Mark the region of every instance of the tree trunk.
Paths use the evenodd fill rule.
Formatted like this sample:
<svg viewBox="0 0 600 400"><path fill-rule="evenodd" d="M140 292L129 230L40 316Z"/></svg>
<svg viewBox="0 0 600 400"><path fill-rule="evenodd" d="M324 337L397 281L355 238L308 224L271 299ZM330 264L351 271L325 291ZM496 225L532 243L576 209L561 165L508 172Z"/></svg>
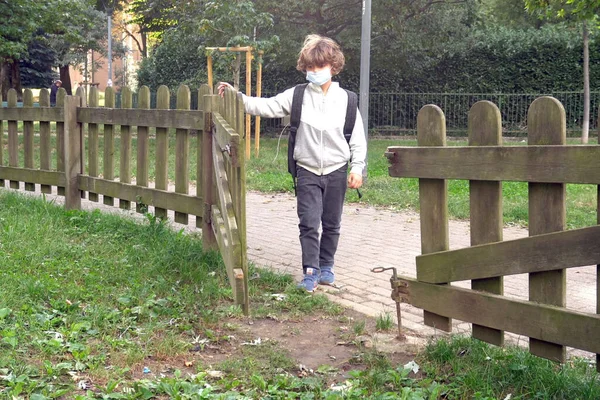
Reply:
<svg viewBox="0 0 600 400"><path fill-rule="evenodd" d="M67 95L72 95L72 86L71 82L69 69L69 65L63 65L59 67L60 73L60 79L62 82L62 86L66 91Z"/></svg>
<svg viewBox="0 0 600 400"><path fill-rule="evenodd" d="M18 101L22 101L23 97L23 92L21 83L20 70L19 62L17 60L13 60L13 62L9 64L10 66L10 78L11 84L10 82L11 87L17 91L17 97Z"/></svg>
<svg viewBox="0 0 600 400"><path fill-rule="evenodd" d="M8 90L10 89L10 68L9 63L5 61L1 64L0 65L0 91L2 95L2 99L6 102Z"/></svg>
<svg viewBox="0 0 600 400"><path fill-rule="evenodd" d="M141 54L143 58L147 58L148 57L147 40L147 34L145 31L141 31L140 34L141 35L142 49Z"/></svg>
<svg viewBox="0 0 600 400"><path fill-rule="evenodd" d="M583 69L584 91L584 111L582 127L582 143L587 145L589 137L590 104L590 94L589 71L589 33L587 24L584 20L583 25Z"/></svg>
<svg viewBox="0 0 600 400"><path fill-rule="evenodd" d="M233 85L236 90L239 90L240 86L240 80L241 60L241 53L237 52L236 57L233 68Z"/></svg>

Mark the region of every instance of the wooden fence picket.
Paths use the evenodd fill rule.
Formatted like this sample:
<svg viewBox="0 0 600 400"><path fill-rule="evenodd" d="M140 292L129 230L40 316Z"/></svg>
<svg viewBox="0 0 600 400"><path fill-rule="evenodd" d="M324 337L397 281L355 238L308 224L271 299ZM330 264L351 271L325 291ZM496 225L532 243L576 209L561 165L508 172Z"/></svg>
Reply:
<svg viewBox="0 0 600 400"><path fill-rule="evenodd" d="M162 128L156 127L156 137L155 141L156 145L155 156L155 189L168 190L168 150L169 146L168 133L168 128ZM167 86L162 85L158 88L157 95L157 109L169 109L170 105L170 92ZM155 216L159 218L167 218L167 210L163 208L155 207Z"/></svg>
<svg viewBox="0 0 600 400"><path fill-rule="evenodd" d="M18 153L18 144L17 121L8 120L8 144L9 162L9 166L14 167L18 167L19 160ZM17 95L16 90L10 89L8 92L8 96L7 101L8 107L17 107ZM10 189L19 189L20 185L19 181L10 180Z"/></svg>
<svg viewBox="0 0 600 400"><path fill-rule="evenodd" d="M88 123L88 175L92 177L99 177L99 145L98 124L92 123ZM91 87L89 93L89 108L99 108L99 95L97 87ZM89 192L88 197L90 201L97 202L99 201L99 195L93 192Z"/></svg>
<svg viewBox="0 0 600 400"><path fill-rule="evenodd" d="M111 124L103 124L104 149L103 162L103 171L104 179L110 181L114 180L114 158L115 160L114 151L114 126ZM105 108L115 108L115 93L112 87L107 87L105 93ZM111 206L114 206L114 198L111 196L103 195L103 204Z"/></svg>
<svg viewBox="0 0 600 400"><path fill-rule="evenodd" d="M149 127L138 125L137 130L137 162L136 185L146 187L148 187L149 163ZM146 86L142 86L139 91L138 96L138 109L150 109L150 89ZM148 206L138 201L136 204L136 211L139 213L145 213Z"/></svg>
<svg viewBox="0 0 600 400"><path fill-rule="evenodd" d="M176 129L175 168L175 189L176 193L189 194L189 130L185 129ZM179 110L190 110L190 100L191 94L188 86L182 84L177 91L177 101L176 108ZM188 214L175 211L175 222L188 225Z"/></svg>
<svg viewBox="0 0 600 400"><path fill-rule="evenodd" d="M65 126L64 122L56 122L56 144L57 166L57 171L61 172L65 172L64 150L65 144L65 139L64 132ZM66 95L67 95L65 88L60 88L57 93L56 102L56 108L64 108ZM57 186L57 194L63 196L65 195L65 188L61 186Z"/></svg>
<svg viewBox="0 0 600 400"><path fill-rule="evenodd" d="M197 144L196 151L197 155L196 166L196 196L203 199L204 194L203 183L204 185L203 172L203 150L204 134L200 131L197 135ZM208 114L205 107L206 107L205 96L211 95L212 91L208 85L204 84L200 86L198 93L198 109L204 111L205 119L205 124L204 129L206 132L206 119L208 119ZM196 216L196 228L202 228L204 216Z"/></svg>
<svg viewBox="0 0 600 400"><path fill-rule="evenodd" d="M419 179L421 242L422 255L434 252L448 250L449 244L447 181L443 179ZM437 105L426 105L419 112L417 118L417 141L419 146L446 146L446 127L444 113ZM452 322L450 318L424 311L424 324L449 332L452 330Z"/></svg>
<svg viewBox="0 0 600 400"><path fill-rule="evenodd" d="M24 162L24 168L33 169L34 151L34 135L33 120L23 121L23 130ZM32 108L33 106L33 93L31 89L25 89L23 95L23 107ZM35 184L31 182L25 182L25 191L35 191Z"/></svg>
<svg viewBox="0 0 600 400"><path fill-rule="evenodd" d="M46 121L41 121L39 127L40 125L40 169L49 171L51 168L51 141L50 122ZM40 107L50 107L49 93L47 89L41 89L39 95L39 103ZM52 186L43 184L40 187L41 193L48 194L52 193Z"/></svg>
<svg viewBox="0 0 600 400"><path fill-rule="evenodd" d="M202 228L203 248L208 251L217 249L217 240L212 227L211 212L213 204L215 204L215 186L213 176L213 143L214 111L219 108L219 99L218 95L209 95L204 97L204 109L206 113L205 124L202 142L202 180L204 208L204 214L202 220Z"/></svg>
<svg viewBox="0 0 600 400"><path fill-rule="evenodd" d="M470 180L469 184L470 188L470 230L471 246L494 242L503 241L502 183L498 181L480 181ZM470 146L497 146L502 145L502 122L499 108L494 104L488 101L480 101L473 105L468 116L468 141ZM504 345L504 333L498 330L474 324L472 333L473 337L499 346ZM503 277L472 280L471 285L472 289L503 295Z"/></svg>
<svg viewBox="0 0 600 400"><path fill-rule="evenodd" d="M560 231L566 229L566 185L562 183L543 183L529 182L529 236ZM550 97L542 97L535 100L530 106L527 119L528 127L528 145L566 145L566 119L564 107L557 99ZM566 269L533 273L529 274L529 297L530 301L562 307L566 306ZM566 360L566 351L564 346L535 339L531 339L529 344L531 353L540 356L561 362Z"/></svg>
<svg viewBox="0 0 600 400"><path fill-rule="evenodd" d="M120 158L119 181L123 183L131 183L131 160L132 148L131 125L120 125ZM121 109L131 109L133 104L131 90L127 87L123 87L121 90ZM119 199L119 207L128 211L131 207L131 200Z"/></svg>
<svg viewBox="0 0 600 400"><path fill-rule="evenodd" d="M82 125L77 118L77 109L82 106L82 97L78 96L67 96L64 100L64 138L65 146L64 151L65 179L66 183L65 188L65 209L81 209L81 200L82 194L79 188L79 176L83 173L82 154Z"/></svg>

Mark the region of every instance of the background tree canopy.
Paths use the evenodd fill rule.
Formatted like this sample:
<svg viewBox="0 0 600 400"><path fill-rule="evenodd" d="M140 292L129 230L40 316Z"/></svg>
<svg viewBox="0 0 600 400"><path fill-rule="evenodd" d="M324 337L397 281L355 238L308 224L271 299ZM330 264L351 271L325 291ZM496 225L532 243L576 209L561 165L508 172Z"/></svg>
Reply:
<svg viewBox="0 0 600 400"><path fill-rule="evenodd" d="M44 2L12 0L0 3L0 14L10 16L0 27L0 54L2 91L21 85L20 73L26 86L45 85L55 77L49 69L76 64L89 49L101 52L106 48L106 16L112 13L116 24L128 35L139 34L136 45L147 58L141 63L137 84L157 88L161 83L173 88L184 82L194 88L206 81L206 47L248 45L264 50L263 87L268 94L304 81L304 77L295 68L298 53L306 34L318 33L335 38L344 48L347 65L337 79L348 88L357 90L359 85L360 45L362 0L51 0ZM583 10L590 21L589 8L578 7L588 2L581 0L568 8L570 18L548 19L545 11L527 12L524 0L377 0L372 5L371 91L441 92L542 92L582 90L582 35L580 27L570 22ZM244 65L234 54L215 54L215 80L235 81L241 75L240 87L244 85ZM600 88L597 66L600 61L600 49L595 41L596 23L590 24L590 83L592 90ZM561 10L555 6L551 11L556 13Z"/></svg>
<svg viewBox="0 0 600 400"><path fill-rule="evenodd" d="M373 3L372 17L371 72L371 91L452 92L541 92L582 90L582 40L580 30L564 22L543 20L527 12L524 0L418 0L406 1L382 0ZM336 78L349 89L358 90L359 82L361 14L362 0L257 0L253 2L229 0L220 2L217 11L213 2L194 2L193 13L189 5L179 13L175 7L169 10L170 28L164 31L180 38L174 42L166 34L148 56L156 62L145 62L140 71L140 83L154 86L162 81L173 87L179 82L188 82L192 74L197 83L206 82L204 53L198 50L199 40L211 46L225 46L234 43L245 44L268 43L264 59L263 82L266 93L278 91L304 81L304 77L295 69L297 54L306 35L315 32L335 38L343 47L347 61L346 69ZM157 67L163 54L193 54L199 57L193 70L183 73L172 67ZM592 29L590 49L592 88L600 87L596 65L600 62L600 49L595 43ZM217 75L220 79L231 80L227 64L222 64ZM176 76L166 77L172 69ZM244 20L253 21L243 26ZM249 13L249 3L253 3Z"/></svg>

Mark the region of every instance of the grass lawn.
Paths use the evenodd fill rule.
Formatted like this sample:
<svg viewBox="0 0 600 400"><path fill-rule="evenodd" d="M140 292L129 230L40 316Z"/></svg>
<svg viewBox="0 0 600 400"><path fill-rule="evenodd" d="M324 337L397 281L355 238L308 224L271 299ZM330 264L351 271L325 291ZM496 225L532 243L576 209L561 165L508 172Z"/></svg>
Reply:
<svg viewBox="0 0 600 400"><path fill-rule="evenodd" d="M98 212L69 211L43 200L0 189L0 399L312 399L600 399L600 385L593 365L582 359L561 366L529 355L521 349L492 347L470 339L454 338L430 343L421 353L408 348L392 354L378 352L367 344L386 336L393 339L393 326L385 315L373 320L334 305L323 294L307 295L295 289L292 278L252 267L250 292L252 316L246 318L234 303L220 256L203 252L200 238L173 229L148 214L142 222Z"/></svg>

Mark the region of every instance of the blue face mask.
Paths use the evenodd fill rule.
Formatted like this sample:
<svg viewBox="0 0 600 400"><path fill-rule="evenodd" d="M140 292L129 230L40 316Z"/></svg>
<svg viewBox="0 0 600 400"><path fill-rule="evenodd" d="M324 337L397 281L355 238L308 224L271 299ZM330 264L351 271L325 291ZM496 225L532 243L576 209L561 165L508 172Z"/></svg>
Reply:
<svg viewBox="0 0 600 400"><path fill-rule="evenodd" d="M306 79L310 82L320 86L328 82L332 77L330 68L327 68L317 72L307 71Z"/></svg>

